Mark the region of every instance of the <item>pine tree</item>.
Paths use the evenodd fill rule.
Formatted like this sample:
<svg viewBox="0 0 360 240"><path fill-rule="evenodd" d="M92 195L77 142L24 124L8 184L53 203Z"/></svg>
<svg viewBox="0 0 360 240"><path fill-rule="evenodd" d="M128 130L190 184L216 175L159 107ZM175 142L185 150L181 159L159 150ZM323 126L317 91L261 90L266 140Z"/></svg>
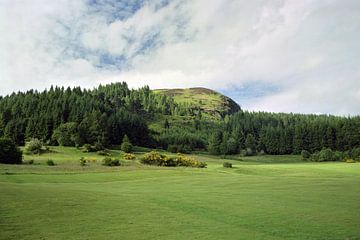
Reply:
<svg viewBox="0 0 360 240"><path fill-rule="evenodd" d="M245 147L250 149L254 152L256 152L256 141L253 135L254 134L248 134L245 141Z"/></svg>
<svg viewBox="0 0 360 240"><path fill-rule="evenodd" d="M126 153L131 153L132 151L133 146L130 141L130 140L127 135L124 135L124 136L121 146L121 150L125 152Z"/></svg>
<svg viewBox="0 0 360 240"><path fill-rule="evenodd" d="M217 131L210 136L208 144L208 151L212 154L216 155L221 154L221 151L220 146L222 142L222 133L219 131Z"/></svg>

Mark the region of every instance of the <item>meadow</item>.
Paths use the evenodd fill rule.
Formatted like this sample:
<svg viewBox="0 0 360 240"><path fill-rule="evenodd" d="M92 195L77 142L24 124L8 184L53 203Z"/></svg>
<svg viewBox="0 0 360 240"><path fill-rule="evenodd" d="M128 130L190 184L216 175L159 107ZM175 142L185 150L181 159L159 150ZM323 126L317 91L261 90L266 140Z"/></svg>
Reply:
<svg viewBox="0 0 360 240"><path fill-rule="evenodd" d="M233 156L226 159L198 153L191 156L208 163L208 167L203 169L179 167L175 168L155 167L141 165L138 160L144 152L136 152L137 160L122 160L122 167L107 167L100 164L104 157L94 153L83 153L75 148L53 147L52 152L40 155L25 155L25 161L34 160L34 164L12 165L0 165L0 239L360 239L360 163L329 162L323 163L303 162L299 156L261 156L247 157ZM87 166L81 167L78 161L82 156L91 161ZM48 166L44 163L49 159L55 160L56 166ZM223 168L223 161L231 162L234 168ZM113 150L111 154L121 159L121 151Z"/></svg>

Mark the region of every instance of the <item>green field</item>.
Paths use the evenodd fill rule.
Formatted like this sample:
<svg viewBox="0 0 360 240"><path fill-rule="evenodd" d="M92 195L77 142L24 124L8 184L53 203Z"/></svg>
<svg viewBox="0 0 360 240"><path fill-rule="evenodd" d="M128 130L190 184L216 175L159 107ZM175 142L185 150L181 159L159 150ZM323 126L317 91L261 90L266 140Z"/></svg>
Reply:
<svg viewBox="0 0 360 240"><path fill-rule="evenodd" d="M125 161L122 167L109 167L101 166L102 156L92 153L84 153L74 148L63 148L57 147L50 153L39 156L25 156L25 160L35 159L34 165L0 165L0 239L360 239L360 163L315 163L301 162L299 156L269 156L223 159L200 154L195 157L208 163L207 169L180 168L164 168L143 166L136 161ZM79 167L79 159L82 156L92 160L89 166ZM230 169L221 167L224 161L232 162L234 167ZM44 165L47 159L53 159L57 165L53 166ZM120 157L120 151L112 151L112 155ZM137 153L138 158L143 153Z"/></svg>

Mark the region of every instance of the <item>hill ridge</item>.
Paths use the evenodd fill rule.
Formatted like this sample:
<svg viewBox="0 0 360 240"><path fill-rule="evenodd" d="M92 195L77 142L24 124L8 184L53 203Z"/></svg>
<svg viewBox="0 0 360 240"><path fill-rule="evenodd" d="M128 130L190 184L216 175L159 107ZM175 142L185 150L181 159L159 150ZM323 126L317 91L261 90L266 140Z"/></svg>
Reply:
<svg viewBox="0 0 360 240"><path fill-rule="evenodd" d="M163 94L169 97L172 97L177 104L192 105L188 107L196 108L200 109L200 111L213 118L222 118L226 116L234 113L241 110L241 106L229 97L223 94L212 89L207 88L203 87L193 87L191 88L174 88L154 89L153 91L156 93Z"/></svg>

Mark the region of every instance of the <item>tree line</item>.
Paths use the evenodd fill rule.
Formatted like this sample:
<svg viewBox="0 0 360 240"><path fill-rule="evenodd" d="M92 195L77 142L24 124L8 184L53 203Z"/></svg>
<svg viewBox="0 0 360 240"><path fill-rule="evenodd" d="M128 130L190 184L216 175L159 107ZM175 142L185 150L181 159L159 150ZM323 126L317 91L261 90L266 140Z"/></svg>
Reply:
<svg viewBox="0 0 360 240"><path fill-rule="evenodd" d="M243 152L250 155L259 152L270 154L299 154L303 149L312 153L325 148L342 151L347 151L360 146L360 117L343 117L327 115L315 115L295 114L256 112L240 111L231 116L225 118L220 127L209 137L208 146L208 150L214 154L231 154Z"/></svg>
<svg viewBox="0 0 360 240"><path fill-rule="evenodd" d="M240 153L251 155L256 153L279 154L298 154L303 150L313 153L324 148L342 151L346 151L360 146L360 116L344 117L325 115L314 115L256 112L251 112L240 110L232 115L228 115L218 120L211 120L202 117L200 109L192 109L189 104L178 104L170 97L163 94L156 94L146 86L138 89L130 89L125 82L110 84L91 89L55 87L42 91L31 90L26 92L19 92L0 98L0 135L10 139L19 145L24 145L27 140L37 138L50 145L79 146L86 144L107 146L120 145L126 134L134 145L167 149L173 152L190 152L194 150L206 150L213 154L236 154ZM149 128L149 123L161 122L159 129Z"/></svg>
<svg viewBox="0 0 360 240"><path fill-rule="evenodd" d="M126 134L134 144L146 146L152 143L147 121L153 117L155 113L164 114L171 114L175 104L172 99L164 95L154 94L147 86L133 91L124 83L115 83L89 90L78 87L73 88L55 87L40 92L35 90L15 93L4 97L0 97L0 135L11 139L19 145L23 145L27 139L38 138L49 144L57 144L69 146L100 143L105 146L119 144Z"/></svg>

